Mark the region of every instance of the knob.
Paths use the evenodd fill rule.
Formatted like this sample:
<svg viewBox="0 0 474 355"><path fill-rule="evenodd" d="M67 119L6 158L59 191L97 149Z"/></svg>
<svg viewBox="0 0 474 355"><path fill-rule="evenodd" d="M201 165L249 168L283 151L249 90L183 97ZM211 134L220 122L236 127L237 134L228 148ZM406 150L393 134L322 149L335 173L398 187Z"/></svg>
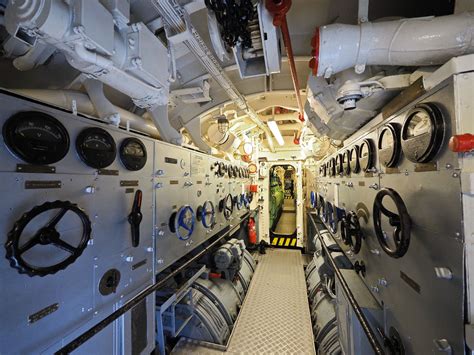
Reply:
<svg viewBox="0 0 474 355"><path fill-rule="evenodd" d="M363 261L356 261L354 264L354 269L356 273L360 275L365 276L366 270L366 269L365 265Z"/></svg>
<svg viewBox="0 0 474 355"><path fill-rule="evenodd" d="M376 183L374 183L368 186L368 187L372 189L377 190L379 189L379 185Z"/></svg>
<svg viewBox="0 0 474 355"><path fill-rule="evenodd" d="M463 134L461 135L455 135L450 138L448 148L454 152L468 152L474 150L474 135L470 134Z"/></svg>
<svg viewBox="0 0 474 355"><path fill-rule="evenodd" d="M141 212L142 196L142 190L137 190L135 194L132 210L128 217L128 220L131 226L131 230L132 246L136 248L139 244L140 238L140 226L143 216Z"/></svg>

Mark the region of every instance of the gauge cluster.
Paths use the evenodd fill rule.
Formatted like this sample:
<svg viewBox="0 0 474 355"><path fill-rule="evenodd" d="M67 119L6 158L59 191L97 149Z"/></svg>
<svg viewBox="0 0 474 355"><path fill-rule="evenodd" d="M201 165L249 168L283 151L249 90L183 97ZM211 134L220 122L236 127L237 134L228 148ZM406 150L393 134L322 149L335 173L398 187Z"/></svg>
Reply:
<svg viewBox="0 0 474 355"><path fill-rule="evenodd" d="M463 264L462 207L459 156L447 149L448 137L453 136L456 127L453 101L454 97L453 85L448 85L419 102L413 104L362 135L351 137L340 150L320 162L314 201L315 212L353 263L354 268L375 298L384 309L383 321L374 326L387 329L394 326L400 334L406 350L410 348L410 353L421 353L432 348L432 340L441 334L448 339L451 347L463 353L462 318L464 303ZM447 280L436 276L436 271L440 264L458 277ZM429 305L423 300L429 295ZM448 306L445 302L446 298L452 300ZM417 333L417 329L424 329L423 334ZM440 325L435 330L433 324Z"/></svg>
<svg viewBox="0 0 474 355"><path fill-rule="evenodd" d="M0 216L4 257L0 267L2 282L8 284L0 310L9 320L11 327L0 329L0 344L8 344L9 351L16 353L31 353L31 344L44 344L42 351L53 352L60 344L72 340L84 329L90 327L114 311L119 303L124 303L155 281L155 275L221 231L238 226L249 212L251 197L249 190L250 175L246 164L214 158L202 153L161 142L83 117L0 93L2 135L3 141L0 145L2 182L1 193L5 201ZM154 347L154 312L143 312L142 323L146 345ZM110 339L119 339L119 325L106 329L91 341L111 344ZM143 303L143 307L155 307L152 294ZM220 211L220 202L228 196L225 209ZM58 343L58 333L69 335ZM19 338L29 340L19 343L10 340ZM124 320L130 324L131 315L127 313ZM35 302L30 301L31 294L35 294Z"/></svg>

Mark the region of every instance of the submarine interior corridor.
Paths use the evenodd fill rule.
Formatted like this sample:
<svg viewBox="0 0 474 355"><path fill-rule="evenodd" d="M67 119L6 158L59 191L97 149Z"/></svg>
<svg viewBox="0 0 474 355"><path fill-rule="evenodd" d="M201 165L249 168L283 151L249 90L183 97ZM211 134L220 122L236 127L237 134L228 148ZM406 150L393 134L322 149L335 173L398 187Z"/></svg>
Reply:
<svg viewBox="0 0 474 355"><path fill-rule="evenodd" d="M51 355L291 354L326 355L474 355L474 0L0 0L0 355L34 354Z"/></svg>

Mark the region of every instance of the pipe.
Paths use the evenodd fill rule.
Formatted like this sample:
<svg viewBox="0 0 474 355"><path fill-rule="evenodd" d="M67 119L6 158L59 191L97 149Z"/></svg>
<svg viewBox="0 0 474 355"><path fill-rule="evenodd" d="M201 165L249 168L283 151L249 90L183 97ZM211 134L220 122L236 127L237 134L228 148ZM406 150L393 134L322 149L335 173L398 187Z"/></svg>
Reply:
<svg viewBox="0 0 474 355"><path fill-rule="evenodd" d="M63 108L70 111L74 101L79 113L86 115L99 117L88 95L84 93L75 91L59 90L24 89L23 89L7 89L10 91L19 95L28 97L52 105ZM159 139L159 135L157 129L152 123L148 123L143 117L134 114L115 105L114 108L120 115L122 119L121 122L124 128L128 126L135 131L143 133L153 138Z"/></svg>
<svg viewBox="0 0 474 355"><path fill-rule="evenodd" d="M454 15L435 17L428 17L379 22L372 23L368 22L357 25L333 24L317 28L311 43L313 48L312 55L309 65L314 75L327 77L355 66L356 73L363 73L366 65L419 66L441 65L453 57L460 56L474 52L474 12Z"/></svg>
<svg viewBox="0 0 474 355"><path fill-rule="evenodd" d="M270 151L275 152L273 141L269 130L260 120L257 113L248 103L245 98L237 89L226 73L189 20L185 20L187 15L185 9L174 0L153 0L152 3L163 19L163 21L174 34L167 39L170 41L183 42L190 52L194 54L208 72L223 89L238 108L246 112L250 118L266 135L268 144Z"/></svg>
<svg viewBox="0 0 474 355"><path fill-rule="evenodd" d="M276 27L280 27L287 56L296 97L299 110L299 120L304 122L304 110L300 92L300 87L296 69L291 40L286 17L286 13L290 10L291 4L291 0L266 0L265 4L268 11L274 16L273 23Z"/></svg>
<svg viewBox="0 0 474 355"><path fill-rule="evenodd" d="M103 83L100 81L92 79L86 79L83 84L92 103L94 107L100 118L118 127L120 123L120 115L112 104L105 96L103 88Z"/></svg>
<svg viewBox="0 0 474 355"><path fill-rule="evenodd" d="M148 110L160 134L160 137L165 141L177 145L182 145L183 139L181 133L171 126L169 119L168 112L168 106L166 103L165 105L157 106Z"/></svg>

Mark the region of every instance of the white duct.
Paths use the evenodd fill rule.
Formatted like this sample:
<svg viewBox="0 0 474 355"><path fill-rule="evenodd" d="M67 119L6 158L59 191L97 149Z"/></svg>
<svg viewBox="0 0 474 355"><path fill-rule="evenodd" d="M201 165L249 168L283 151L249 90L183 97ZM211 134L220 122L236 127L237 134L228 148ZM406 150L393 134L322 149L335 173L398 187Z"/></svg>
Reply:
<svg viewBox="0 0 474 355"><path fill-rule="evenodd" d="M357 73L362 73L367 65L419 66L440 65L452 58L474 52L474 13L463 13L463 14L435 17L428 17L371 23L369 22L356 25L333 24L321 27L317 30L312 42L315 55L310 64L314 73L327 78L336 73L354 67Z"/></svg>
<svg viewBox="0 0 474 355"><path fill-rule="evenodd" d="M88 95L77 91L57 90L22 89L21 89L9 89L11 92L49 104L69 110L73 107L74 101L78 112L91 116L99 117L99 115L96 111ZM141 132L154 138L160 138L156 127L150 122L148 122L143 118L119 107L114 106L114 108L121 118L121 125L130 127L133 131Z"/></svg>

